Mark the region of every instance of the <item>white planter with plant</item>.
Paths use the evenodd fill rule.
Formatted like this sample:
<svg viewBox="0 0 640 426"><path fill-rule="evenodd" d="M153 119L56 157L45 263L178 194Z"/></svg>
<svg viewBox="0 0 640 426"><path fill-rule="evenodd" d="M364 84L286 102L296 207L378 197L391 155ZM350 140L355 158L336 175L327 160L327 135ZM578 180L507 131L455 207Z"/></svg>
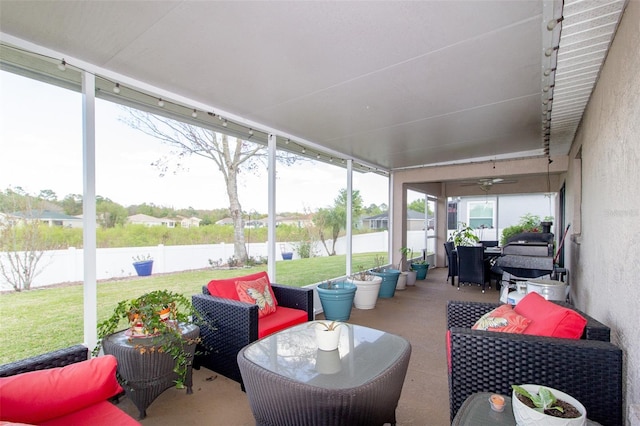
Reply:
<svg viewBox="0 0 640 426"><path fill-rule="evenodd" d="M537 385L526 384L518 386L513 384L512 405L515 419L518 426L582 426L586 424L587 415L585 407L577 400L571 396L558 390ZM519 397L520 395L527 403L522 401Z"/></svg>
<svg viewBox="0 0 640 426"><path fill-rule="evenodd" d="M415 285L417 278L417 271L410 269L411 270L407 271L407 280L406 285L409 286L415 286Z"/></svg>
<svg viewBox="0 0 640 426"><path fill-rule="evenodd" d="M330 322L326 321L315 321L313 325L315 332L318 349L324 351L332 351L338 348L341 329L339 328L343 323L335 321Z"/></svg>
<svg viewBox="0 0 640 426"><path fill-rule="evenodd" d="M404 290L406 289L407 281L407 277L408 273L402 270L398 278L396 286L396 290Z"/></svg>
<svg viewBox="0 0 640 426"><path fill-rule="evenodd" d="M352 275L348 280L350 282L357 286L357 290L354 299L354 306L358 309L371 309L375 308L381 283L382 283L382 277L376 276L367 271L363 270Z"/></svg>

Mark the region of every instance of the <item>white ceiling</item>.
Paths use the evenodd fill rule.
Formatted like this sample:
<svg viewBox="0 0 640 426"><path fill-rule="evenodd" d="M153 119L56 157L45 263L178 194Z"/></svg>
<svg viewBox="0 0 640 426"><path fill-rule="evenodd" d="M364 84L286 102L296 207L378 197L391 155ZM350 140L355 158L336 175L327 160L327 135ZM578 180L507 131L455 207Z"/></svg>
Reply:
<svg viewBox="0 0 640 426"><path fill-rule="evenodd" d="M564 2L564 19L552 32L547 29L548 21L563 16L563 3L539 0L326 2L229 1L0 1L0 36L3 43L49 55L57 61L64 57L68 64L106 76L108 85L117 81L193 110L211 111L258 130L273 131L302 145L388 170L439 163L545 155L545 131L551 117L549 155L566 155L626 1L585 0ZM591 81L583 81L581 58L589 61ZM543 101L553 96L554 109L545 116ZM559 49L548 58L543 52L550 47L559 45ZM574 80L581 86L578 95L572 86ZM4 50L3 65L12 61ZM556 71L545 77L544 70L556 67ZM563 104L572 106L570 112L562 111ZM589 36L591 30L599 32L596 39ZM575 108L574 95L583 105Z"/></svg>

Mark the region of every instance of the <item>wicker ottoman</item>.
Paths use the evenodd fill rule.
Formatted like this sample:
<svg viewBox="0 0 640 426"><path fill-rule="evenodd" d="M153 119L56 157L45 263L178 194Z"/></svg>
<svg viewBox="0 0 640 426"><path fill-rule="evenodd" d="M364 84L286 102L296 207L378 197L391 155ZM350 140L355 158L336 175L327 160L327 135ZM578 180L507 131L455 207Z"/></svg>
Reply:
<svg viewBox="0 0 640 426"><path fill-rule="evenodd" d="M396 424L395 413L409 362L411 347L408 341L402 337L369 328L347 324L342 329L338 351L318 351L313 328L307 323L289 328L246 346L238 355L238 363L254 417L257 425L369 425Z"/></svg>

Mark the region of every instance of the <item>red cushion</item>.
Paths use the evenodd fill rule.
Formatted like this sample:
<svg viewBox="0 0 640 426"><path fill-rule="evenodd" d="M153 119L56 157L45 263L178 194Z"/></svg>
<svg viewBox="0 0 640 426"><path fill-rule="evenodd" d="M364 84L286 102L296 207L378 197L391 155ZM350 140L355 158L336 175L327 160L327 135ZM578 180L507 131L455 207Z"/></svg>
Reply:
<svg viewBox="0 0 640 426"><path fill-rule="evenodd" d="M123 391L116 379L117 360L112 354L62 367L25 373L0 379L0 394L1 420L39 424L46 420L55 418L87 407L114 396Z"/></svg>
<svg viewBox="0 0 640 426"><path fill-rule="evenodd" d="M236 281L236 289L238 296L241 301L257 305L259 318L266 316L275 312L276 310L276 299L268 280L266 277L262 277L255 280L249 281Z"/></svg>
<svg viewBox="0 0 640 426"><path fill-rule="evenodd" d="M280 330L298 324L306 322L308 319L307 312L303 311L304 310L290 308L279 306L273 314L260 318L258 322L258 337L261 338Z"/></svg>
<svg viewBox="0 0 640 426"><path fill-rule="evenodd" d="M517 333L523 333L527 328L531 322L531 320L514 312L513 307L508 304L504 304L485 314L472 326L472 329L481 330L500 332Z"/></svg>
<svg viewBox="0 0 640 426"><path fill-rule="evenodd" d="M40 426L59 426L80 425L103 426L133 426L141 424L109 401L103 401L64 416L40 423Z"/></svg>
<svg viewBox="0 0 640 426"><path fill-rule="evenodd" d="M266 271L262 271L260 272L240 277L226 278L228 279L211 280L207 285L208 290L211 295L227 299L240 300L235 285L237 281L251 281L265 276L269 281L268 275Z"/></svg>
<svg viewBox="0 0 640 426"><path fill-rule="evenodd" d="M580 339L587 323L586 319L573 310L558 305L545 299L537 293L531 292L526 295L515 307L515 312L531 320L531 322L523 334L527 334L545 336L565 338Z"/></svg>

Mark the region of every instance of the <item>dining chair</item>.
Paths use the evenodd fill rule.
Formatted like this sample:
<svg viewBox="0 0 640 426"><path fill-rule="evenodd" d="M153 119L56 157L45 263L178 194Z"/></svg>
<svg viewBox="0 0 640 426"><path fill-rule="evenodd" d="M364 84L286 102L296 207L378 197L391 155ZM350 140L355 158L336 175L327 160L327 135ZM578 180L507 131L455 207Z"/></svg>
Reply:
<svg viewBox="0 0 640 426"><path fill-rule="evenodd" d="M484 256L484 246L458 246L456 250L458 259L458 289L460 289L460 285L464 283L475 283L482 286L482 291L484 294L486 282Z"/></svg>
<svg viewBox="0 0 640 426"><path fill-rule="evenodd" d="M455 250L455 246L453 241L449 241L444 243L445 250L447 258L448 267L448 271L447 282L451 277L451 286L455 285L455 278L458 274L458 262L457 253Z"/></svg>

